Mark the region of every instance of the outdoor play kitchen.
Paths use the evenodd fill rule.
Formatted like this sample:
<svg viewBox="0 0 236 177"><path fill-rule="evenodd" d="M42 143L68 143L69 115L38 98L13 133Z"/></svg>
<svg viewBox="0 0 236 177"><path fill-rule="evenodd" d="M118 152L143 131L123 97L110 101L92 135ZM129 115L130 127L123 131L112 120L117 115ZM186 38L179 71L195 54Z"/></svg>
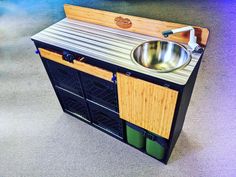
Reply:
<svg viewBox="0 0 236 177"><path fill-rule="evenodd" d="M206 46L209 33L208 29L196 26L192 26L122 14L70 5L64 5L66 18L36 34L31 38L34 42L41 59L60 103L63 111L77 118L131 146L166 164L169 158L182 129L198 71Z"/></svg>

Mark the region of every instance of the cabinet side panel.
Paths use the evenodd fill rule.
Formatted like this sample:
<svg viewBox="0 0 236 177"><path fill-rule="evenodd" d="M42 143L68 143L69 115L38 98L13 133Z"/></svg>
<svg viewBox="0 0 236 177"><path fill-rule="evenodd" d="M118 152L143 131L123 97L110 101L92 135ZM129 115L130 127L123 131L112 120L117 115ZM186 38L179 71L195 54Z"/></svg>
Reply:
<svg viewBox="0 0 236 177"><path fill-rule="evenodd" d="M147 130L157 134L163 137L168 139L169 137L175 109L178 93L177 91L157 85L138 79L118 73L117 74L118 95L119 105L120 117L125 120L132 123L137 125Z"/></svg>
<svg viewBox="0 0 236 177"><path fill-rule="evenodd" d="M180 105L179 105L177 114L174 122L173 123L172 131L170 137L170 147L166 154L166 158L165 158L164 162L167 163L169 159L173 149L175 145L182 130L184 124L185 118L188 108L193 90L197 76L197 75L200 65L202 57L198 63L184 89L183 88L183 92L180 97Z"/></svg>

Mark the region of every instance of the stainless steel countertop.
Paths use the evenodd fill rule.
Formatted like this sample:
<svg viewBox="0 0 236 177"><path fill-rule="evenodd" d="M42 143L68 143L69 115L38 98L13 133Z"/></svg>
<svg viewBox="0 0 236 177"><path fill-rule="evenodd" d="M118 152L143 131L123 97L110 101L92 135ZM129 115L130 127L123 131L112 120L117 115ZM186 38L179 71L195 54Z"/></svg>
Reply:
<svg viewBox="0 0 236 177"><path fill-rule="evenodd" d="M119 66L141 73L157 78L161 79L178 84L182 85L186 84L193 70L201 56L201 54L192 54L192 58L190 62L186 67L167 73L159 73L150 71L136 65L131 59L130 55L132 50L138 45L146 41L155 40L159 39L154 37L111 28L93 24L75 20L65 18L31 37L31 39L39 41L56 46L100 60L109 63ZM184 46L188 48L185 44Z"/></svg>

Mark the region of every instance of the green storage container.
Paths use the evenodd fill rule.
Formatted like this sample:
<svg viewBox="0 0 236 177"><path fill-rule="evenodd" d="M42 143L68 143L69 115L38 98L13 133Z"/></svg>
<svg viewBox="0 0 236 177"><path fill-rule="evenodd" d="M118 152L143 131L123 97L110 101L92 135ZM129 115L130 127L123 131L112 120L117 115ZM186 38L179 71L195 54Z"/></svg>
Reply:
<svg viewBox="0 0 236 177"><path fill-rule="evenodd" d="M126 128L127 140L128 144L129 144L135 147L140 149L145 148L145 130L143 130L143 129L136 126L132 124L127 122L126 124Z"/></svg>
<svg viewBox="0 0 236 177"><path fill-rule="evenodd" d="M153 134L150 139L149 135L146 140L146 150L147 154L148 154L156 158L157 159L161 160L163 159L165 154L166 140L156 135L157 136L153 136Z"/></svg>

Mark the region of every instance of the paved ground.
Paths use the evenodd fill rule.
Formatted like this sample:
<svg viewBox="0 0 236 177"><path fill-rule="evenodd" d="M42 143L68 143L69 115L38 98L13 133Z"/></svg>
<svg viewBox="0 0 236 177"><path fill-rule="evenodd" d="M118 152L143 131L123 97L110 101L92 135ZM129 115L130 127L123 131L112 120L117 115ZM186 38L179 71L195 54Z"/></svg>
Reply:
<svg viewBox="0 0 236 177"><path fill-rule="evenodd" d="M0 177L116 177L132 177L136 176L154 177L161 176L165 177L172 176L186 177L197 176L224 176L231 177L236 176L236 162L235 158L236 152L236 81L235 77L236 73L236 22L235 18L236 6L235 1L200 1L196 2L167 0L163 1L146 1L132 0L126 1L108 0L54 1L37 1L30 0L26 1L14 0L5 1L0 0L0 142ZM61 109L38 56L34 55L34 46L30 40L30 36L59 20L64 17L62 5L66 2L79 5L152 18L207 27L210 29L210 37L207 49L200 69L182 133L176 145L168 165L166 166L105 134L63 113Z"/></svg>

